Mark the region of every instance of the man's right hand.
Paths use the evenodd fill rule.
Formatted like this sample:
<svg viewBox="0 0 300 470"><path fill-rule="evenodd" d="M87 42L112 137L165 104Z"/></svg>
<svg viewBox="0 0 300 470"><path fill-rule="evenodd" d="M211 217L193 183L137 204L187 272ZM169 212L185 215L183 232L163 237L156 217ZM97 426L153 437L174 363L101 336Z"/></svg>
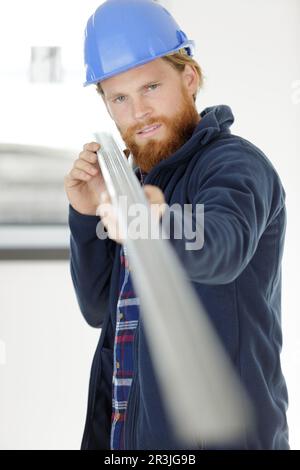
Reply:
<svg viewBox="0 0 300 470"><path fill-rule="evenodd" d="M81 214L90 215L96 215L96 211L99 204L101 192L106 191L105 182L100 169L96 152L99 150L100 146L97 142L92 142L84 145L83 150L75 161L72 170L64 177L64 185L68 199L72 207Z"/></svg>

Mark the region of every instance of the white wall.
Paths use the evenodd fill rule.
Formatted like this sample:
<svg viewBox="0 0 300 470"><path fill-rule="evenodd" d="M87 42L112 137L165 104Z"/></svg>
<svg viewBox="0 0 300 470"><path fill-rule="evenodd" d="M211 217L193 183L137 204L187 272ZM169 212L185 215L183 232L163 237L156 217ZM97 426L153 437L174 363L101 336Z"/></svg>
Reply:
<svg viewBox="0 0 300 470"><path fill-rule="evenodd" d="M0 305L0 339L2 343L2 355L0 361L0 449L79 449L85 420L89 374L94 350L98 340L100 330L89 327L83 320L75 299L67 261L42 261L30 262L13 261L0 263L0 284L1 288Z"/></svg>

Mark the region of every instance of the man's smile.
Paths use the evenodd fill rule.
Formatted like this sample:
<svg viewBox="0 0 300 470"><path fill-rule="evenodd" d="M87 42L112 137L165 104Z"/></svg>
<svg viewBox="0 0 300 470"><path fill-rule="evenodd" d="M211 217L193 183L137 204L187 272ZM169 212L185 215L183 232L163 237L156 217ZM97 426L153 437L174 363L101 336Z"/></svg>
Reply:
<svg viewBox="0 0 300 470"><path fill-rule="evenodd" d="M137 132L137 136L138 135L142 137L146 137L151 136L157 132L157 131L161 126L161 124L156 124L158 125L153 125L144 127L143 129Z"/></svg>

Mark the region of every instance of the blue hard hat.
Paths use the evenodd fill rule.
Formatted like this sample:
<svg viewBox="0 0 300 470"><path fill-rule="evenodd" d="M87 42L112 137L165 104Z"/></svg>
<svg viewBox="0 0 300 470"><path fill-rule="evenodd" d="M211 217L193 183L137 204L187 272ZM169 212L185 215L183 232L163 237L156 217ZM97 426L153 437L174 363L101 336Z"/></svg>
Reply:
<svg viewBox="0 0 300 470"><path fill-rule="evenodd" d="M191 57L193 53L194 42L188 38L168 11L161 5L153 0L106 0L89 19L85 31L84 58L86 70L86 80L84 86L96 83L125 71L181 49L185 48Z"/></svg>

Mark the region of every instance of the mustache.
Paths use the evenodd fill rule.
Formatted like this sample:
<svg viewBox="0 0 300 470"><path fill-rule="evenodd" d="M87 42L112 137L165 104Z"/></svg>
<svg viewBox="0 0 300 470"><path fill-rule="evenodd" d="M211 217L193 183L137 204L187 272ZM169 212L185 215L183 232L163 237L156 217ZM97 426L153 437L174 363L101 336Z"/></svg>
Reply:
<svg viewBox="0 0 300 470"><path fill-rule="evenodd" d="M126 138L131 137L137 133L137 132L146 127L156 124L167 124L166 119L162 116L155 118L150 118L146 121L143 123L137 124L128 128L127 128L125 132L123 132L123 136Z"/></svg>

